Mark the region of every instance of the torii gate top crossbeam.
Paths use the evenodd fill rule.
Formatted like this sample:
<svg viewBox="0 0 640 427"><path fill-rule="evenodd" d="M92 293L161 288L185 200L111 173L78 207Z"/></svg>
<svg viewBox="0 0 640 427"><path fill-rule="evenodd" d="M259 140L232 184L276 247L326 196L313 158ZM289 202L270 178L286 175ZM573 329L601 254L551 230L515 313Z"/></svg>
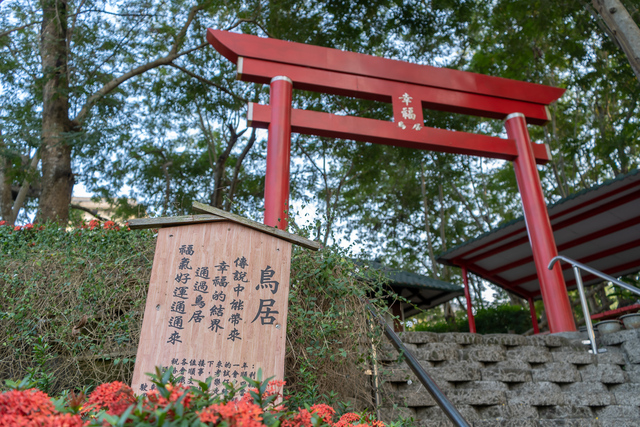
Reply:
<svg viewBox="0 0 640 427"><path fill-rule="evenodd" d="M427 96L421 100L426 108L503 119L509 114L517 111L525 115L530 124L544 124L549 118L546 106L559 98L566 90L559 88L468 72L411 63L341 50L209 29L207 33L207 40L223 55L238 66L238 79L260 83L269 83L273 68L279 69L276 75L286 75L293 80L295 88L389 102L397 90L408 92L407 88L419 89ZM291 78L295 74L307 74L295 78Z"/></svg>
<svg viewBox="0 0 640 427"><path fill-rule="evenodd" d="M455 70L432 67L328 48L211 29L207 31L207 40L229 60L237 64L237 78L245 81L268 84L274 76L285 75L291 80L294 88L393 103L394 122L390 122L292 109L291 126L294 132L445 152L481 156L513 161L517 155L514 142L508 139L424 127L423 108L501 119L514 112L521 112L530 124L545 124L549 119L547 105L562 96L564 89ZM271 114L268 106L252 105L249 110L248 122L255 127L268 127ZM533 149L536 163L546 163L551 157L547 146L534 144Z"/></svg>

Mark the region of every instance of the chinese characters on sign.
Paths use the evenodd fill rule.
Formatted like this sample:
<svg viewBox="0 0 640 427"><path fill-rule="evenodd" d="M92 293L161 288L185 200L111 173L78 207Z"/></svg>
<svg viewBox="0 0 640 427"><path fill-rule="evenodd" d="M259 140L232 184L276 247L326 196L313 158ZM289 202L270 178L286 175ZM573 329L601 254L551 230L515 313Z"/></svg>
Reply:
<svg viewBox="0 0 640 427"><path fill-rule="evenodd" d="M145 393L152 389L152 384L143 373L154 372L156 366L166 369L172 365L184 385L190 385L214 376L212 387L220 387L223 382L243 382L242 376L254 378L258 369L262 369L265 377L284 378L284 355L291 243L239 224L216 222L160 229L132 385L137 393Z"/></svg>
<svg viewBox="0 0 640 427"><path fill-rule="evenodd" d="M197 385L197 380L208 377L213 377L212 386L212 393L217 394L224 390L223 383L228 382L236 382L240 385L247 385L242 377L248 377L256 380L257 372L255 365L249 365L245 362L241 363L233 363L228 361L216 360L208 360L184 357L182 358L171 358L170 365L174 367L174 374L179 378L178 383L186 386ZM149 379L139 384L135 392L138 394L146 393L157 388ZM162 367L160 371L165 372L169 367Z"/></svg>
<svg viewBox="0 0 640 427"><path fill-rule="evenodd" d="M409 93L405 92L399 96L395 97L392 101L395 121L396 121L399 128L404 130L407 129L418 131L423 128L422 106L420 101L414 102L414 98Z"/></svg>

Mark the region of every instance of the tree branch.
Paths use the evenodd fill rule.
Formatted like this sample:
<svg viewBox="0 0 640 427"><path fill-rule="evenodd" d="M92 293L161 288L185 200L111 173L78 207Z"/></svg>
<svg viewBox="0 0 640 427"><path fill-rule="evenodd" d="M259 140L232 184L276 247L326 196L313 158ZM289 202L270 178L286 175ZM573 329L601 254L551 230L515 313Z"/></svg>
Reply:
<svg viewBox="0 0 640 427"><path fill-rule="evenodd" d="M206 41L195 47L178 53L179 46L180 47L188 29L198 12L206 7L211 2L209 1L191 8L187 20L179 32L169 53L165 56L137 67L105 84L102 88L88 98L78 114L74 119L75 124L80 125L86 118L92 108L99 100L125 82L130 79L152 69L162 66L170 65L172 61L180 57L202 48L208 45Z"/></svg>
<svg viewBox="0 0 640 427"><path fill-rule="evenodd" d="M231 211L233 200L235 194L235 190L237 185L238 177L242 164L246 156L254 144L256 140L256 128L254 127L251 132L249 139L241 154L238 158L235 165L232 179L231 181L227 199L228 199L227 211Z"/></svg>
<svg viewBox="0 0 640 427"><path fill-rule="evenodd" d="M429 216L429 210L427 197L426 190L425 174L424 165L422 161L420 162L421 170L421 193L423 201L424 217L424 224L426 235L428 251L429 257L431 262L431 266L427 269L431 270L438 279L440 278L440 270L435 258L432 239L431 234Z"/></svg>
<svg viewBox="0 0 640 427"><path fill-rule="evenodd" d="M229 31L237 27L243 23L252 23L254 24L262 30L269 38L273 38L273 36L268 32L264 26L257 21L258 20L247 18L239 18L232 24L228 27L223 30L228 31Z"/></svg>
<svg viewBox="0 0 640 427"><path fill-rule="evenodd" d="M85 9L87 10L77 12L77 13L69 15L69 17L74 17L83 14L96 12L98 13L122 17L152 17L157 16L156 14L134 13L118 13L100 9Z"/></svg>
<svg viewBox="0 0 640 427"><path fill-rule="evenodd" d="M462 193L452 180L448 183L450 183L455 192L463 203L467 210L467 211L474 220L479 227L480 231L484 232L485 228L483 224L475 214L474 215L473 209L466 197ZM489 227L490 229L490 224L487 224ZM485 220L485 218L482 219Z"/></svg>
<svg viewBox="0 0 640 427"><path fill-rule="evenodd" d="M195 48L173 55L166 56L140 66L107 83L99 90L96 93L89 97L78 114L73 121L79 124L81 124L84 120L93 106L103 97L126 81L147 71L161 66L168 65L174 60L179 57L204 47L208 45L208 42L204 42Z"/></svg>
<svg viewBox="0 0 640 427"><path fill-rule="evenodd" d="M182 42L189 28L197 13L202 10L212 2L209 0L200 5L194 6L190 9L187 20L176 37L173 45L170 51L169 56L174 55L178 55L178 50L182 44ZM207 45L208 41L203 44Z"/></svg>
<svg viewBox="0 0 640 427"><path fill-rule="evenodd" d="M30 181L29 176L37 167L40 160L39 151L36 151L32 159L27 172L27 178L24 179L12 208L11 219L11 224L13 225L17 219L19 213L22 208L28 192L30 187Z"/></svg>
<svg viewBox="0 0 640 427"><path fill-rule="evenodd" d="M93 210L82 206L78 204L70 204L69 207L73 209L80 210L86 212L90 214L99 220L103 221L107 221L110 219L101 216L100 214L99 216L98 210L94 209Z"/></svg>
<svg viewBox="0 0 640 427"><path fill-rule="evenodd" d="M43 22L40 20L38 21L34 21L16 28L10 29L0 33L0 38L2 38L12 33L13 32L21 30L34 25L40 24Z"/></svg>
<svg viewBox="0 0 640 427"><path fill-rule="evenodd" d="M608 34L621 49L626 56L629 63L637 79L640 81L640 30L629 14L623 4L617 0L592 0L592 5L609 29Z"/></svg>
<svg viewBox="0 0 640 427"><path fill-rule="evenodd" d="M183 67L171 62L169 65L175 68L196 79L202 83L206 85L213 86L220 90L237 99L245 103L248 103L248 100L235 94L231 91L221 85L210 80L200 76L190 71Z"/></svg>
<svg viewBox="0 0 640 427"><path fill-rule="evenodd" d="M163 171L163 175L165 176L165 200L163 208L165 214L166 214L171 195L171 178L169 173L168 168L173 165L173 161L167 161L161 166Z"/></svg>

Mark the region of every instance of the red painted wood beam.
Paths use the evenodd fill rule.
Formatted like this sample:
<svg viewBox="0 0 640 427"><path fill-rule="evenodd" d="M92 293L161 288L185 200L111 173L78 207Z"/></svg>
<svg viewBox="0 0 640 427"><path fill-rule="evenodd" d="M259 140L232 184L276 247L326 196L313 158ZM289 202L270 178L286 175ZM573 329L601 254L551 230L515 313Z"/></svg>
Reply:
<svg viewBox="0 0 640 427"><path fill-rule="evenodd" d="M487 95L499 98L514 99L527 102L548 105L562 96L565 89L449 69L416 64L335 49L235 33L211 29L207 30L207 39L221 54L236 64L239 57L259 59L275 62L344 73L441 88L456 91Z"/></svg>
<svg viewBox="0 0 640 427"><path fill-rule="evenodd" d="M507 290L525 299L534 296L533 294L526 290L518 287L511 284L506 280L498 276L493 275L487 270L480 267L476 265L462 264L457 264L461 269L463 265L470 271L486 280L490 281Z"/></svg>
<svg viewBox="0 0 640 427"><path fill-rule="evenodd" d="M590 242L604 236L620 231L638 224L640 224L640 216L614 225L571 241L558 246L558 252L561 252L577 246L584 243ZM531 261L531 257L526 257L512 262L496 269L491 270L495 274L499 274L503 272L508 271L521 266Z"/></svg>
<svg viewBox="0 0 640 427"><path fill-rule="evenodd" d="M425 127L418 131L407 129L400 129L395 123L351 116L341 116L325 113L305 110L293 109L291 117L292 132L366 142L410 148L479 156L507 160L515 160L517 155L515 146L512 140L483 135L452 131ZM250 126L262 128L267 128L271 119L270 107L250 102L247 120ZM534 144L533 147L537 162L544 165L550 158L547 146Z"/></svg>
<svg viewBox="0 0 640 427"><path fill-rule="evenodd" d="M529 304L530 312L532 320L532 325L534 334L538 335L540 331L539 329L539 325L537 319L537 315L535 309L533 298L532 299L531 297L527 299Z"/></svg>
<svg viewBox="0 0 640 427"><path fill-rule="evenodd" d="M492 249L488 251L471 258L466 259L465 261L471 263L476 263L491 256L501 253L507 250L521 245L529 242L529 239L527 235L526 235L499 246ZM526 230L519 230L518 234L527 231Z"/></svg>
<svg viewBox="0 0 640 427"><path fill-rule="evenodd" d="M623 307L613 310L606 311L598 314L591 315L591 320L602 320L613 319L617 318L622 315L627 313L636 312L640 309L640 304L634 304L632 305Z"/></svg>
<svg viewBox="0 0 640 427"><path fill-rule="evenodd" d="M586 264L604 257L605 256L609 256L635 248L640 247L640 239L634 241L628 242L622 245L618 245L614 247L606 249L602 251L579 259L576 261ZM517 286L535 279L537 275L530 275L512 282L513 285ZM609 268L607 271L623 270L629 267L629 263L623 264L623 268L619 269L616 267ZM562 265L562 270L568 270L572 268L570 264L564 263ZM574 278L567 283L567 286L576 284ZM596 276L588 275L592 278ZM611 275L610 273L606 273Z"/></svg>
<svg viewBox="0 0 640 427"><path fill-rule="evenodd" d="M601 205L588 210L565 220L554 224L554 229L561 229L579 222L585 219L590 218L596 215L609 210L612 208L620 206L640 198L640 187L638 189L614 200L609 201Z"/></svg>
<svg viewBox="0 0 640 427"><path fill-rule="evenodd" d="M542 125L549 121L548 110L544 105L466 92L453 91L435 87L425 86L337 72L247 58L238 57L238 79L245 81L264 84L268 84L274 76L285 75L292 80L295 89L360 98L390 103L397 94L407 93L417 101L421 102L423 108L498 119L503 119L513 111L521 111L526 117L528 123Z"/></svg>
<svg viewBox="0 0 640 427"><path fill-rule="evenodd" d="M555 223L552 227L554 231L558 231L564 228L575 224L581 221L592 217L615 207L620 206L640 198L640 187L638 189L614 200L612 200L605 204L600 205L560 222ZM528 237L525 236L510 242L503 245L497 246L490 250L474 257L465 259L465 262L471 263L475 263L481 260L519 245L523 244L528 241ZM488 245L495 244L495 241L488 244ZM518 232L522 232L522 230L518 230Z"/></svg>
<svg viewBox="0 0 640 427"><path fill-rule="evenodd" d="M475 320L472 309L472 303L470 291L470 286L468 280L468 272L467 268L463 266L462 271L463 282L465 287L465 294L467 310L470 333L477 333L476 327Z"/></svg>
<svg viewBox="0 0 640 427"><path fill-rule="evenodd" d="M525 220L537 273L547 314L550 333L576 331L576 326L571 311L571 307L561 269L556 266L550 271L547 267L551 260L558 255L553 233L546 206L531 144L524 115L520 113L515 113L508 116L505 125L509 138L515 139L518 155L513 164L518 186L521 196Z"/></svg>
<svg viewBox="0 0 640 427"><path fill-rule="evenodd" d="M606 193L594 198L590 199L571 208L550 216L550 219L553 220L566 216L572 213L585 207L587 207L604 200L613 198L619 194L633 188L640 187L640 181L635 181L620 187L615 190Z"/></svg>
<svg viewBox="0 0 640 427"><path fill-rule="evenodd" d="M596 202L608 199L630 189L640 186L640 180L621 187L611 192L590 200L584 202L564 211L559 212L550 216L550 220L555 220L568 215L578 210L591 205ZM471 258L465 258L472 254L482 250L495 244L496 244L496 241L491 241L474 248L473 248L455 258L458 259L466 259L467 261ZM500 238L502 241L506 240L518 234L525 232L527 230L518 229ZM529 239L525 236L522 240L518 241L517 245ZM552 228L556 229L556 225ZM496 252L500 252L499 248Z"/></svg>

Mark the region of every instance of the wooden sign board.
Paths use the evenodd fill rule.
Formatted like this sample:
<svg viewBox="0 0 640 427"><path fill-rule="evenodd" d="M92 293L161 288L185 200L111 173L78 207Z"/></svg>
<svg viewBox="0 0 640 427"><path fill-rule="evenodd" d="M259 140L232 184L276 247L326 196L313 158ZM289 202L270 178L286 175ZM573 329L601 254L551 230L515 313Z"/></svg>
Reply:
<svg viewBox="0 0 640 427"><path fill-rule="evenodd" d="M262 369L263 378L283 379L291 249L291 242L278 237L235 222L220 218L215 222L166 227L159 230L158 238L132 384L134 391L140 395L155 388L144 373L154 373L156 365L165 368L173 366L186 387L214 376L213 392L221 391L223 382L244 383L243 376L256 378L258 369Z"/></svg>

